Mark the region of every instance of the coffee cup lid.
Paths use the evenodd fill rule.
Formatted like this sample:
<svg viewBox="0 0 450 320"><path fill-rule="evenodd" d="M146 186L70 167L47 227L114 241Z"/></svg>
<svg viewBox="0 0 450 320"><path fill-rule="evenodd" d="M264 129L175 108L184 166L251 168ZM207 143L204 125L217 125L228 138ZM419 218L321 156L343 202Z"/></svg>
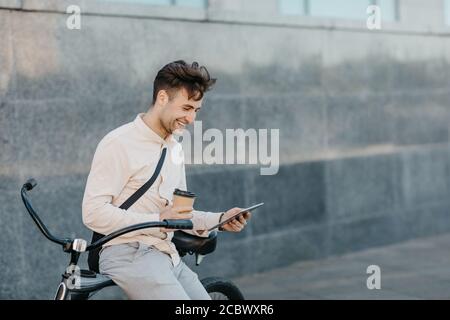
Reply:
<svg viewBox="0 0 450 320"><path fill-rule="evenodd" d="M188 191L181 190L177 188L173 193L175 195L187 197L193 198L197 196L193 193Z"/></svg>

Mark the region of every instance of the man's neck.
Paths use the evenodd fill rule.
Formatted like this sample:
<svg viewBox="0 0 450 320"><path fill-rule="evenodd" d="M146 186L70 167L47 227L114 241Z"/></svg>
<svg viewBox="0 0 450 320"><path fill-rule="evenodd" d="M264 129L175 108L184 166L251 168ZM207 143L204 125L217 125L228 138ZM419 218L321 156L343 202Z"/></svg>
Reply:
<svg viewBox="0 0 450 320"><path fill-rule="evenodd" d="M144 114L142 118L145 124L152 130L156 133L163 139L165 140L170 134L162 127L159 117L155 114L153 109L151 109L146 113Z"/></svg>

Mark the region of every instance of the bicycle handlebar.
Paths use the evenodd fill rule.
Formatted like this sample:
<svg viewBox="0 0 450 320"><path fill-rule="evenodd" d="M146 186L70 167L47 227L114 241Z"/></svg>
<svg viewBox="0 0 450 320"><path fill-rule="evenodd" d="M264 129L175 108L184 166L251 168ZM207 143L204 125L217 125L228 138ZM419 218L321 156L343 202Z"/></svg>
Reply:
<svg viewBox="0 0 450 320"><path fill-rule="evenodd" d="M22 186L28 191L29 191L33 189L37 184L36 180L32 178L31 178Z"/></svg>
<svg viewBox="0 0 450 320"><path fill-rule="evenodd" d="M30 200L28 198L27 192L33 189L37 184L36 179L30 179L21 187L21 196L25 206L31 217L45 237L51 241L59 244L64 245L68 243L71 239L66 239L58 238L52 235L44 224L39 217L31 204Z"/></svg>
<svg viewBox="0 0 450 320"><path fill-rule="evenodd" d="M161 227L169 229L193 229L193 225L191 220L176 219L178 220L174 220L152 221L133 225L123 228L103 237L86 247L85 251L96 249L104 244L117 237L130 232L148 228ZM37 184L35 179L31 178L21 187L21 196L25 206L31 217L45 237L51 241L63 245L65 251L67 246L67 245L72 243L73 239L63 238L58 238L51 234L32 206L28 196L27 192L33 189Z"/></svg>
<svg viewBox="0 0 450 320"><path fill-rule="evenodd" d="M142 229L156 227L162 227L170 229L192 229L193 225L191 220L185 220L181 219L177 220L166 220L161 221L154 221L148 222L132 225L116 231L112 233L101 238L95 242L86 247L86 252L97 248L117 237L132 231L136 231Z"/></svg>

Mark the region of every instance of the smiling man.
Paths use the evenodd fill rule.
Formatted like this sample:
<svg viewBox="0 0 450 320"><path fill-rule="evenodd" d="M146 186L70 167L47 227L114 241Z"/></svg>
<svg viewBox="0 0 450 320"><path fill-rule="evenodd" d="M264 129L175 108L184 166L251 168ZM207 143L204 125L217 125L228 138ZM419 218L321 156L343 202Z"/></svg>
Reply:
<svg viewBox="0 0 450 320"><path fill-rule="evenodd" d="M192 219L194 229L189 232L199 236L208 236L206 230L238 212L240 208L233 208L223 213L198 211L191 208L172 206L172 195L176 188L187 190L184 162L172 159L173 150L181 148L179 144L171 134L194 122L202 103L204 93L209 90L216 80L211 78L206 68L195 62L189 65L183 61L175 61L164 66L158 73L154 81L152 105L146 113L137 115L134 121L126 124L108 133L98 144L87 181L82 208L83 222L89 229L102 234L107 234L127 226L148 221L160 221L166 219ZM107 243L100 252L100 272L111 277L124 291L130 299L206 299L210 298L194 272L188 268L180 258L172 240L173 230L159 229L145 229L126 234ZM147 192L127 210L118 208L152 176L164 148L167 148L167 155L159 176ZM224 231L237 232L241 231L250 217L250 212L246 215L223 226Z"/></svg>

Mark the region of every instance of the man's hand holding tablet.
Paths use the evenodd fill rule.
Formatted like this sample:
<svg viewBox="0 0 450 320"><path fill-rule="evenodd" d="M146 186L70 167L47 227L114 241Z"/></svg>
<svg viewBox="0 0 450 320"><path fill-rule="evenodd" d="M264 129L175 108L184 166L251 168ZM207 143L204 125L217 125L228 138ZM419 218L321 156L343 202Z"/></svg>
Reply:
<svg viewBox="0 0 450 320"><path fill-rule="evenodd" d="M232 232L239 232L246 226L247 222L251 217L251 211L263 205L265 203L260 203L245 209L241 208L233 208L227 211L222 215L219 223L208 230L210 231L216 228L220 228L219 230L227 231Z"/></svg>

